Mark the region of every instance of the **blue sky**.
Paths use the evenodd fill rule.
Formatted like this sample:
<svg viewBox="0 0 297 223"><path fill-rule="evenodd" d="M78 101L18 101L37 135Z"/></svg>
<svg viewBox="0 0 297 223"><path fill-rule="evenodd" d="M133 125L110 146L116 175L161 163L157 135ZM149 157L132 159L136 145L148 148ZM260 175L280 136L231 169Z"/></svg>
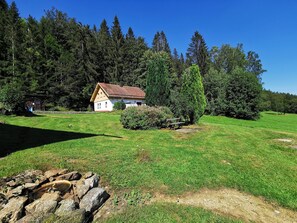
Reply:
<svg viewBox="0 0 297 223"><path fill-rule="evenodd" d="M74 17L79 21L86 24L99 26L104 17L111 27L114 15L118 15L124 34L130 25L136 34L144 37L150 46L154 35L158 31L164 30L170 45L171 49L175 48L180 52L185 53L193 33L197 30L203 35L209 48L227 43L234 46L238 43L243 43L245 52L252 50L258 53L267 72L263 74L264 88L275 91L292 93L297 95L297 1L293 0L213 0L206 1L198 0L185 0L181 1L157 0L144 1L136 0L108 0L102 1L95 0L15 0L21 16L26 18L29 14L38 19L44 15L44 11L53 7L67 13L70 17Z"/></svg>

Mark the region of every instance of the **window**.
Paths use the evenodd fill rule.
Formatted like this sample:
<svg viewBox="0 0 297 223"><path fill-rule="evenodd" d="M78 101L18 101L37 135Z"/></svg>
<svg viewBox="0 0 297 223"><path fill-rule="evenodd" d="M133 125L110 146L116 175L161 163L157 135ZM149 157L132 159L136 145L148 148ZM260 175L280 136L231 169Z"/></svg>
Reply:
<svg viewBox="0 0 297 223"><path fill-rule="evenodd" d="M97 105L97 109L101 109L101 103L98 103Z"/></svg>
<svg viewBox="0 0 297 223"><path fill-rule="evenodd" d="M105 102L105 108L107 108L107 102Z"/></svg>

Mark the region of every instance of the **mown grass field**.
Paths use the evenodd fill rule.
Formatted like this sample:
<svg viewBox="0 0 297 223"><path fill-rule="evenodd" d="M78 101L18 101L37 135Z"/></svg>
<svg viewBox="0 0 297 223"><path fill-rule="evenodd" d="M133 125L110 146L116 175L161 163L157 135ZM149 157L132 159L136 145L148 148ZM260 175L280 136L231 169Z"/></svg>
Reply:
<svg viewBox="0 0 297 223"><path fill-rule="evenodd" d="M257 196L261 196L270 201L297 211L297 150L289 147L297 144L297 115L279 115L272 113L262 113L261 119L257 121L238 120L222 117L203 116L198 126L200 130L195 133L187 134L169 130L158 130L136 131L123 129L119 121L120 115L116 113L99 113L97 114L50 114L33 117L14 117L0 116L0 121L7 124L0 124L0 146L2 157L0 161L0 176L9 176L28 169L68 168L83 171L94 171L100 174L104 185L108 185L110 189L116 193L123 191L136 190L144 192L174 195L198 191L202 188L234 188ZM109 220L120 221L146 219L146 221L180 222L188 216L194 222L227 222L234 221L214 214L201 209L162 204L156 204L148 206L129 209L124 213ZM294 140L290 143L278 142L278 138L288 138Z"/></svg>

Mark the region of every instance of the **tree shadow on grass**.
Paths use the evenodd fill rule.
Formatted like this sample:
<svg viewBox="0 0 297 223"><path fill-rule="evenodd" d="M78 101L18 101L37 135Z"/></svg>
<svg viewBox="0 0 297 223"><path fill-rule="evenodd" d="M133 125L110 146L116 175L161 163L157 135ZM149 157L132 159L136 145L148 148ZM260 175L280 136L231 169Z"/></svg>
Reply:
<svg viewBox="0 0 297 223"><path fill-rule="evenodd" d="M100 134L96 134L82 133L62 131L54 130L42 129L26 127L12 125L6 124L0 124L0 158L9 155L9 154L17 151L49 144L64 141L76 139L92 137L97 136L109 137L118 138L122 138L122 137L110 135Z"/></svg>

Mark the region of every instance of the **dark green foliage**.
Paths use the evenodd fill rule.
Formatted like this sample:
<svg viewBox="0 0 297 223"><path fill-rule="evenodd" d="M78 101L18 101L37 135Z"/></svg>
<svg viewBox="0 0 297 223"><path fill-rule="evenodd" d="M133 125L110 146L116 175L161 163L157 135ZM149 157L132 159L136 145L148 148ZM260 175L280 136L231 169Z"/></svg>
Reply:
<svg viewBox="0 0 297 223"><path fill-rule="evenodd" d="M222 45L221 48L215 47L213 47L210 51L210 55L212 63L215 69L219 71L222 71L229 74L236 68L238 67L244 69L247 67L248 61L246 60L246 56L243 50L243 45L239 44L235 47L231 47L230 45L226 44Z"/></svg>
<svg viewBox="0 0 297 223"><path fill-rule="evenodd" d="M260 81L261 79L260 75L266 71L262 68L262 64L258 54L252 51L249 51L247 54L246 58L247 62L246 69L247 71L253 74L259 78Z"/></svg>
<svg viewBox="0 0 297 223"><path fill-rule="evenodd" d="M169 97L170 93L170 79L169 68L168 64L170 60L168 55L164 52L160 52L158 53L154 53L151 60L149 60L148 64L146 82L146 93L145 100L147 105L152 106L168 106L170 103Z"/></svg>
<svg viewBox="0 0 297 223"><path fill-rule="evenodd" d="M203 81L203 85L204 87L207 104L206 108L206 112L207 114L216 115L224 115L225 111L226 105L225 101L226 87L228 80L228 76L224 73L222 71L218 71L211 67L208 73L204 76Z"/></svg>
<svg viewBox="0 0 297 223"><path fill-rule="evenodd" d="M214 47L208 52L206 43L200 33L195 31L188 49L186 63L182 53L180 56L175 48L172 54L164 31L157 32L154 38L151 50L150 51L143 37L136 37L131 27L125 35L122 31L119 20L116 16L110 29L104 19L99 27L84 25L60 11L55 9L48 10L41 19L37 20L30 16L26 20L19 17L17 6L13 1L9 6L5 0L0 0L0 87L15 80L21 80L23 84L22 91L24 95L41 94L46 103L74 110L84 110L90 105L89 101L95 82L102 82L139 87L146 90L147 96L147 104L152 105L165 105L170 107L176 116L182 116L182 111L184 100L180 95L181 87L183 83L182 74L186 68L193 64L197 64L203 77L207 102L206 112L213 115L227 114L227 107L226 88L230 87L229 78L235 70L239 68L243 70L245 74L253 74L261 84L261 74L265 71L262 67L261 61L257 53L250 51L245 54L241 43L235 47L225 44L220 47ZM266 105L261 102L261 109L268 108L282 112L294 112L296 102L289 96L278 97L265 99Z"/></svg>
<svg viewBox="0 0 297 223"><path fill-rule="evenodd" d="M182 81L182 85L180 95L181 93L181 108L183 116L189 123L193 124L198 122L200 118L204 113L206 105L206 103L202 81L198 66L196 65L192 65L191 67L187 68L183 74Z"/></svg>
<svg viewBox="0 0 297 223"><path fill-rule="evenodd" d="M281 113L293 113L297 114L297 97L296 95L281 93L265 90L261 92L261 97L260 110L263 111L273 111Z"/></svg>
<svg viewBox="0 0 297 223"><path fill-rule="evenodd" d="M116 110L124 110L126 108L126 104L122 101L118 101L114 103L113 109Z"/></svg>
<svg viewBox="0 0 297 223"><path fill-rule="evenodd" d="M179 56L177 51L176 48L174 48L172 58L174 73L175 71L177 82L176 84L179 88L181 85L181 80L182 74L184 70L185 66L183 56L182 54Z"/></svg>
<svg viewBox="0 0 297 223"><path fill-rule="evenodd" d="M152 45L152 50L155 52L159 52L163 51L167 53L169 55L171 55L171 51L165 34L162 30L161 32L157 32L154 37Z"/></svg>
<svg viewBox="0 0 297 223"><path fill-rule="evenodd" d="M226 110L225 114L230 117L233 117L243 119L255 119L259 118L259 114L260 94L262 89L261 85L258 81L257 77L250 73L248 73L243 70L239 68L233 71L230 76L226 88Z"/></svg>
<svg viewBox="0 0 297 223"><path fill-rule="evenodd" d="M211 60L211 67L208 73L204 76L203 83L205 87L205 92L207 100L207 104L206 113L214 115L225 115L237 118L248 119L255 119L259 116L261 83L261 75L265 70L262 69L262 65L258 55L251 51L246 55L243 50L243 45L239 43L236 47L232 47L229 45L222 45L222 48L213 47L210 52Z"/></svg>
<svg viewBox="0 0 297 223"><path fill-rule="evenodd" d="M5 81L5 79L7 76L7 67L8 63L7 59L8 53L8 46L6 36L6 30L8 21L8 14L7 16L8 10L8 6L5 0L0 0L0 50L0 84Z"/></svg>
<svg viewBox="0 0 297 223"><path fill-rule="evenodd" d="M141 75L143 74L138 75L137 70L138 70L141 59L144 53L148 48L145 43L143 38L139 37L140 38L135 38L132 28L130 27L127 34L125 39L124 50L124 59L123 78L122 83L125 85L132 86L130 85L142 87L140 83L141 81Z"/></svg>
<svg viewBox="0 0 297 223"><path fill-rule="evenodd" d="M108 72L110 76L110 82L119 84L123 83L124 77L123 78L124 60L124 48L123 50L124 42L124 37L122 33L121 27L118 19L117 16L115 16L112 28L111 29L111 41L110 54L111 66Z"/></svg>
<svg viewBox="0 0 297 223"><path fill-rule="evenodd" d="M9 112L14 113L18 113L24 110L24 95L22 89L22 85L21 83L13 82L0 87L0 108L7 110Z"/></svg>
<svg viewBox="0 0 297 223"><path fill-rule="evenodd" d="M154 107L144 106L140 106L138 107L130 107L123 111L123 112L121 116L121 122L124 128L132 129L134 130L141 129L145 130L146 129L159 128L166 127L166 120L173 117L173 115L170 110L166 107Z"/></svg>
<svg viewBox="0 0 297 223"><path fill-rule="evenodd" d="M191 40L191 42L187 51L187 61L188 65L197 64L200 70L202 76L204 76L208 71L210 62L209 60L209 56L207 46L205 41L204 40L204 39L200 33L196 31L192 37Z"/></svg>
<svg viewBox="0 0 297 223"><path fill-rule="evenodd" d="M101 23L99 31L96 35L97 42L98 46L98 50L97 57L98 61L102 61L99 64L101 77L96 79L98 80L96 81L109 82L110 82L110 78L108 73L108 69L110 65L111 62L110 57L111 37L107 23L105 19Z"/></svg>

